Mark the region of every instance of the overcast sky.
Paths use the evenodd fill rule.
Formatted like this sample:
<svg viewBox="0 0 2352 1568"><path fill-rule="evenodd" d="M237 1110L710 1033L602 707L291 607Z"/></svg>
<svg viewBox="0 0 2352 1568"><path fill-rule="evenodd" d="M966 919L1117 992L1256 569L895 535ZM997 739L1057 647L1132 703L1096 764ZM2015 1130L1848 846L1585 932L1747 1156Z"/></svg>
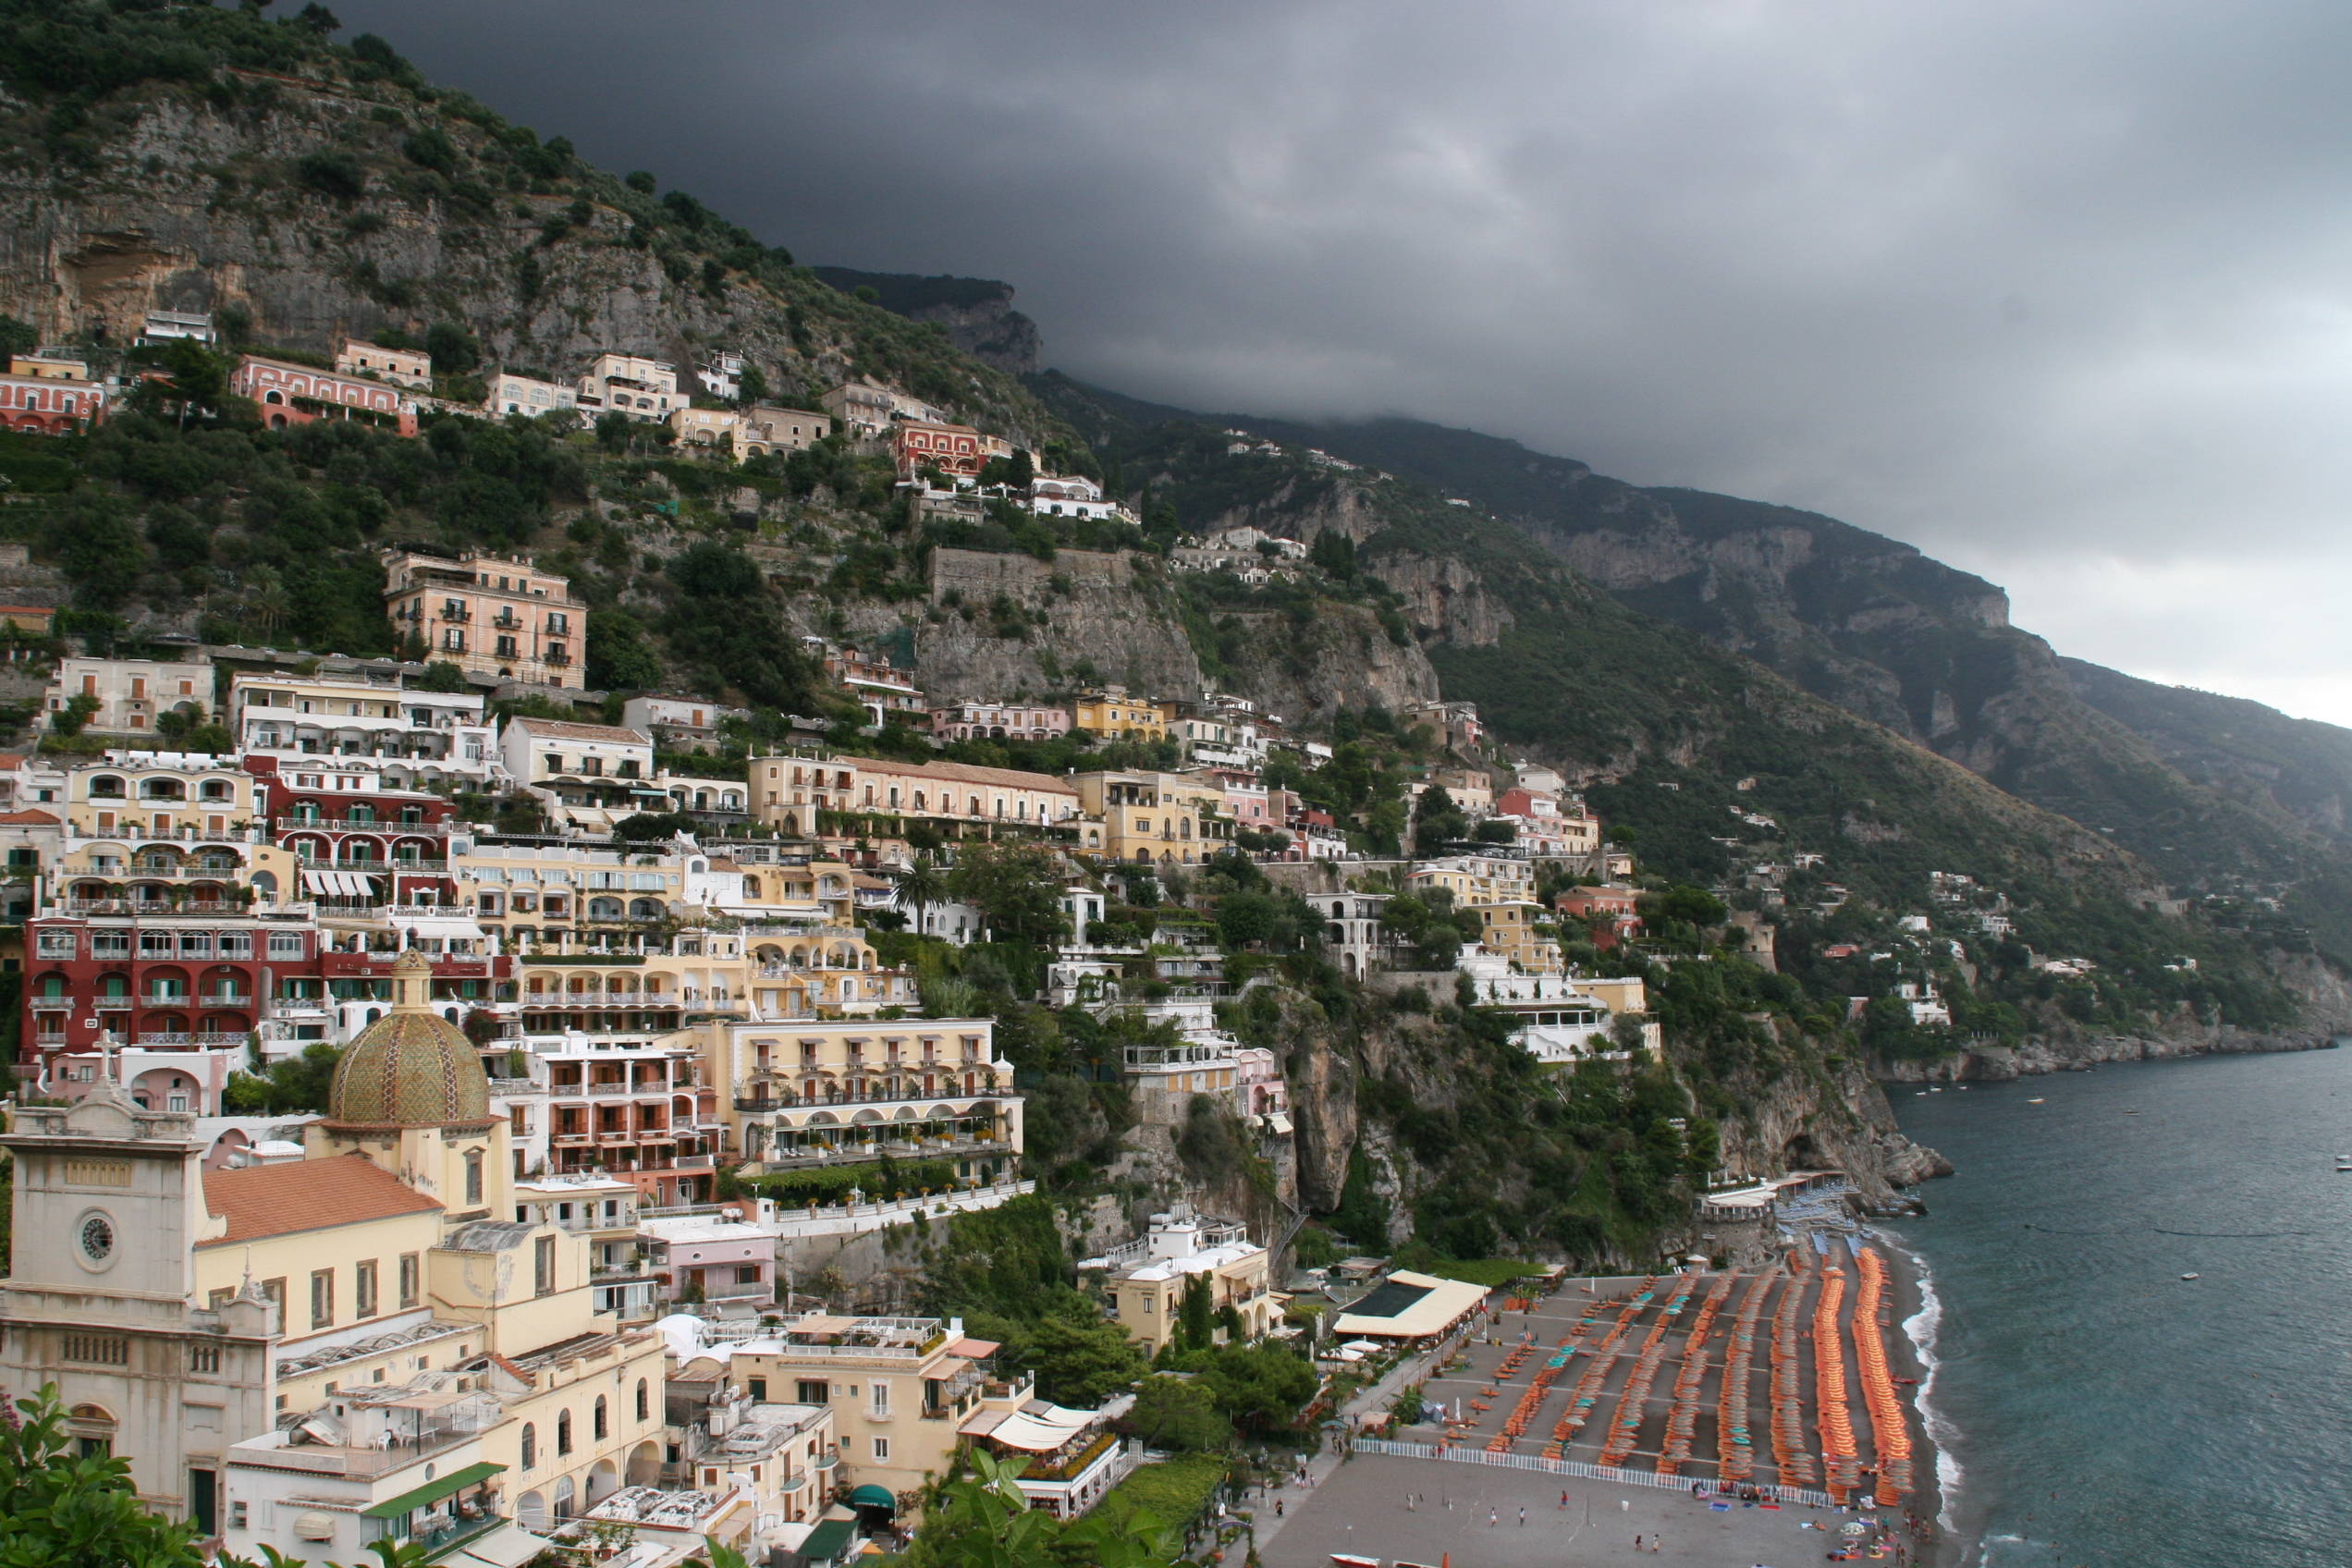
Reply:
<svg viewBox="0 0 2352 1568"><path fill-rule="evenodd" d="M744 0L332 0L349 31L376 30L427 71L618 169L648 168L810 262L1007 278L1045 333L1048 363L1134 395L1282 415L1402 413L1505 434L1634 482L1694 485L1819 509L1915 544L2007 587L2017 620L2069 652L2146 676L2260 698L2302 715L2352 724L2352 657L2334 613L2352 555L2344 525L2352 425L2352 5L2100 0L1392 3L901 0L886 7Z"/></svg>

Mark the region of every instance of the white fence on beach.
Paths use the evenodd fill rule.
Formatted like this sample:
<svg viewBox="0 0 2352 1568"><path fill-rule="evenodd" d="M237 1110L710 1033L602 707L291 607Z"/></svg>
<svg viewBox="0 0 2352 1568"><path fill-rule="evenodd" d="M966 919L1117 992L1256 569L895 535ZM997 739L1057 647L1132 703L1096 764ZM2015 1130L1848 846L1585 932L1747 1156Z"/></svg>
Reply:
<svg viewBox="0 0 2352 1568"><path fill-rule="evenodd" d="M1352 1445L1357 1452L1447 1461L1688 1491L1699 1478L1626 1470L1583 1462L1476 1449L1375 1439L1355 1439ZM1800 1503L1816 1507L1833 1507L1832 1501L1826 1493L1796 1488L1757 1484L1756 1489L1770 1501Z"/></svg>

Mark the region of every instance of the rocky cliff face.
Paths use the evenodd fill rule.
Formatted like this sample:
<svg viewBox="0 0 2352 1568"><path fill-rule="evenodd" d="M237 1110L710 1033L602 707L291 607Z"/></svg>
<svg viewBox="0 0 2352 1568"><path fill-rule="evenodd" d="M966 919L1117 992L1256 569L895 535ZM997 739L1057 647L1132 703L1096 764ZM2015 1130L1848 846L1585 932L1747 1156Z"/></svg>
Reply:
<svg viewBox="0 0 2352 1568"><path fill-rule="evenodd" d="M1050 563L1027 556L937 549L931 560L931 608L915 628L917 672L932 700L994 699L1023 692L1040 694L1073 684L1082 663L1096 672L1095 679L1157 694L1196 695L1204 686L1199 661L1158 584L1140 581L1126 556L1063 551Z"/></svg>
<svg viewBox="0 0 2352 1568"><path fill-rule="evenodd" d="M1231 617L1241 628L1237 657L1230 655L1220 684L1260 704L1264 710L1292 723L1324 724L1341 707L1361 710L1376 704L1394 712L1410 703L1438 698L1439 680L1418 643L1392 642L1372 613L1355 606L1324 604L1304 624L1286 614L1252 611Z"/></svg>

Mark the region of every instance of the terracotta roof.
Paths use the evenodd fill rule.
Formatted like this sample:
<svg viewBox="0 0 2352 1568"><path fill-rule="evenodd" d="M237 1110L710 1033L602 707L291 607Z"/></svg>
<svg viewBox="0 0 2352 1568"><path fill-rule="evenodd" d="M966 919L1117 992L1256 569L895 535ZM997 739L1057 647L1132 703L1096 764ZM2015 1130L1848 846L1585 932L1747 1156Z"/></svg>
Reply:
<svg viewBox="0 0 2352 1568"><path fill-rule="evenodd" d="M830 760L833 765L845 764L862 773L890 773L947 782L1050 791L1075 796L1075 789L1066 778L1028 771L981 766L945 762L916 763L858 757L837 757Z"/></svg>
<svg viewBox="0 0 2352 1568"><path fill-rule="evenodd" d="M62 819L51 814L35 809L0 814L0 825L16 826L58 826Z"/></svg>
<svg viewBox="0 0 2352 1568"><path fill-rule="evenodd" d="M643 731L628 728L595 725L518 716L508 722L523 727L528 733L553 738L650 745L651 738Z"/></svg>
<svg viewBox="0 0 2352 1568"><path fill-rule="evenodd" d="M268 1237L364 1222L408 1214L440 1210L441 1205L410 1187L361 1155L352 1155L276 1165L206 1170L203 1179L206 1206L213 1214L227 1218L227 1233L198 1243L202 1246L237 1244Z"/></svg>

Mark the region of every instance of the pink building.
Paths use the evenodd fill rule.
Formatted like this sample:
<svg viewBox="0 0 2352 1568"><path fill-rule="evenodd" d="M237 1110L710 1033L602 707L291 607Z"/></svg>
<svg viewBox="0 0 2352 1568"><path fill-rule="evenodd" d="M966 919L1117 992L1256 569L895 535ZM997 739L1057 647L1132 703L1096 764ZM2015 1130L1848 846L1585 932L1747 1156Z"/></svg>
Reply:
<svg viewBox="0 0 2352 1568"><path fill-rule="evenodd" d="M1023 739L1041 741L1065 736L1072 726L1069 710L1051 705L965 702L935 709L931 715L935 734L943 739Z"/></svg>
<svg viewBox="0 0 2352 1568"><path fill-rule="evenodd" d="M107 389L89 382L27 375L0 374L0 427L34 435L66 435L102 422L106 411Z"/></svg>
<svg viewBox="0 0 2352 1568"><path fill-rule="evenodd" d="M1290 1105L1286 1084L1278 1067L1275 1053L1267 1047L1239 1047L1233 1053L1237 1108L1243 1118L1283 1118L1280 1123L1268 1122L1271 1131L1287 1132Z"/></svg>
<svg viewBox="0 0 2352 1568"><path fill-rule="evenodd" d="M260 403L265 424L276 431L323 419L352 420L373 423L408 437L417 435L416 404L403 388L371 380L248 355L230 378L230 391Z"/></svg>

